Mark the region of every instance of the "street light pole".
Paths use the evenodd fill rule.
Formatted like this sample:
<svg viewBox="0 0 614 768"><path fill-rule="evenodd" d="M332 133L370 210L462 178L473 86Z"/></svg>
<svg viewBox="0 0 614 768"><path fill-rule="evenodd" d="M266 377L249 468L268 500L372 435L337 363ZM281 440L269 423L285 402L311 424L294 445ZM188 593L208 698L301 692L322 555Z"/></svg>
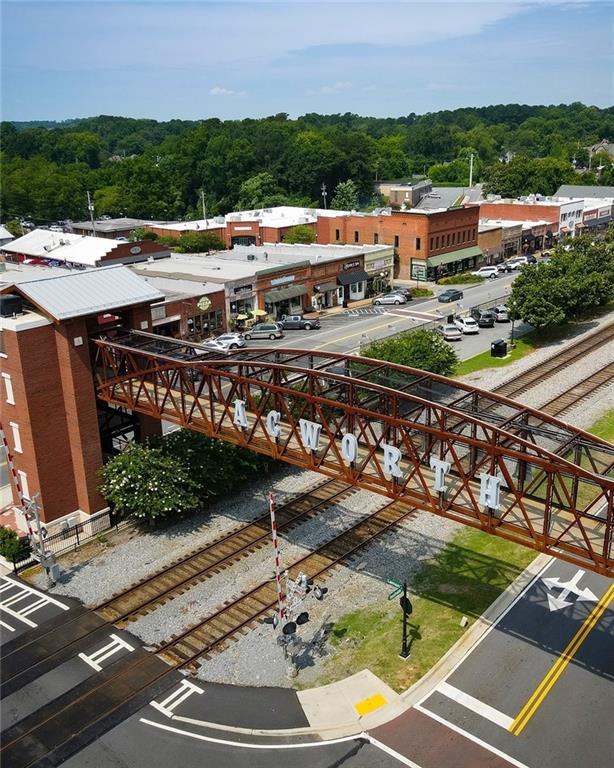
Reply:
<svg viewBox="0 0 614 768"><path fill-rule="evenodd" d="M403 587L403 597L401 602L401 606L403 611L402 645L400 654L399 654L402 659L407 659L410 654L408 646L407 630L408 618L407 582L404 580Z"/></svg>

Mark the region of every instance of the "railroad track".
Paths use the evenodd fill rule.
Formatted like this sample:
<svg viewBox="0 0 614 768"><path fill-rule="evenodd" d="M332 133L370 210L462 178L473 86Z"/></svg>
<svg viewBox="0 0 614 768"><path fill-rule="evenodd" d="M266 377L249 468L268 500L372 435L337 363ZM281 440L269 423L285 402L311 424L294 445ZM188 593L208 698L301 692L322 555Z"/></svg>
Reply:
<svg viewBox="0 0 614 768"><path fill-rule="evenodd" d="M568 347L559 354L520 374L510 381L493 389L494 393L513 399L519 394L537 385L580 359L601 345L614 340L614 323L598 331Z"/></svg>
<svg viewBox="0 0 614 768"><path fill-rule="evenodd" d="M609 363L568 390L560 395L552 399L539 408L540 410L552 416L557 416L572 408L585 398L591 395L600 388L614 382L614 363Z"/></svg>
<svg viewBox="0 0 614 768"><path fill-rule="evenodd" d="M173 563L164 570L156 573L116 595L96 608L96 613L106 620L120 626L135 620L188 590L197 583L218 573L269 542L271 533L270 518L268 513L247 524L234 530L188 556ZM286 531L323 511L357 491L354 487L339 480L330 479L278 507L276 513L279 531Z"/></svg>
<svg viewBox="0 0 614 768"><path fill-rule="evenodd" d="M219 650L236 634L248 629L273 611L277 604L276 584L272 580L264 582L244 593L199 623L189 628L157 649L156 653L174 667L191 669L197 666L199 659ZM289 575L294 579L300 570L312 579L322 579L349 557L417 511L413 506L395 500L332 539L316 550L288 566Z"/></svg>

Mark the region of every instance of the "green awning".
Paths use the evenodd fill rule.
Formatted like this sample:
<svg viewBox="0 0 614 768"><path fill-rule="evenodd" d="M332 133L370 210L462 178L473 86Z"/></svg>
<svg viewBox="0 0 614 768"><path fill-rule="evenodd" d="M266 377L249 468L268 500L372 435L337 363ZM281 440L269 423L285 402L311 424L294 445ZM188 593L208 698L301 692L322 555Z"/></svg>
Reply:
<svg viewBox="0 0 614 768"><path fill-rule="evenodd" d="M292 298L304 295L308 293L308 291L304 284L297 284L289 286L269 291L270 292L265 293L265 302L269 304L279 303L280 302Z"/></svg>
<svg viewBox="0 0 614 768"><path fill-rule="evenodd" d="M320 293L324 293L330 291L336 290L337 288L337 283L338 282L334 281L332 282L324 283L317 286L317 289L318 287Z"/></svg>
<svg viewBox="0 0 614 768"><path fill-rule="evenodd" d="M474 257L482 257L482 252L481 248L477 246L467 248L427 258L427 267L434 267Z"/></svg>

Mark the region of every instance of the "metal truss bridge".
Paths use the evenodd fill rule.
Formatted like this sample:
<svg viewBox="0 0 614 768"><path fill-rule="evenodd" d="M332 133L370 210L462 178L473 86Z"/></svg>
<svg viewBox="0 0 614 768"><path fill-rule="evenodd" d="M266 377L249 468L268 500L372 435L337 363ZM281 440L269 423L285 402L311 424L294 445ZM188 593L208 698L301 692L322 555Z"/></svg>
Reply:
<svg viewBox="0 0 614 768"><path fill-rule="evenodd" d="M267 349L241 350L222 356L190 343L139 332L129 332L114 339L96 339L96 395L109 404L172 423L344 481L549 554L614 578L614 446L545 414L502 397L424 371L354 356L303 350Z"/></svg>

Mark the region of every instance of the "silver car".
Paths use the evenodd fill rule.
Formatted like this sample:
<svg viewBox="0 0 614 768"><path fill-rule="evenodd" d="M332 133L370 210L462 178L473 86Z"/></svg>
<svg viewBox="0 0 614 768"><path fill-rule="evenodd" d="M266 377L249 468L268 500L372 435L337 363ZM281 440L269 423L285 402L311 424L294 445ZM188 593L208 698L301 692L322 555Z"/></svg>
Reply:
<svg viewBox="0 0 614 768"><path fill-rule="evenodd" d="M445 341L457 341L462 339L462 331L454 324L445 324L439 326L437 330Z"/></svg>
<svg viewBox="0 0 614 768"><path fill-rule="evenodd" d="M229 350L233 350L239 348L245 347L246 343L245 339L242 333L223 333L214 340L227 346Z"/></svg>
<svg viewBox="0 0 614 768"><path fill-rule="evenodd" d="M255 339L271 339L271 340L283 338L284 334L277 323L261 323L253 326L252 328L245 332L244 337L246 340Z"/></svg>
<svg viewBox="0 0 614 768"><path fill-rule="evenodd" d="M508 307L503 304L502 305L498 305L493 308L492 311L494 313L496 322L508 322L509 318Z"/></svg>
<svg viewBox="0 0 614 768"><path fill-rule="evenodd" d="M403 295L391 293L390 294L382 295L376 297L372 300L372 304L376 306L383 305L399 305L407 303L407 299Z"/></svg>

